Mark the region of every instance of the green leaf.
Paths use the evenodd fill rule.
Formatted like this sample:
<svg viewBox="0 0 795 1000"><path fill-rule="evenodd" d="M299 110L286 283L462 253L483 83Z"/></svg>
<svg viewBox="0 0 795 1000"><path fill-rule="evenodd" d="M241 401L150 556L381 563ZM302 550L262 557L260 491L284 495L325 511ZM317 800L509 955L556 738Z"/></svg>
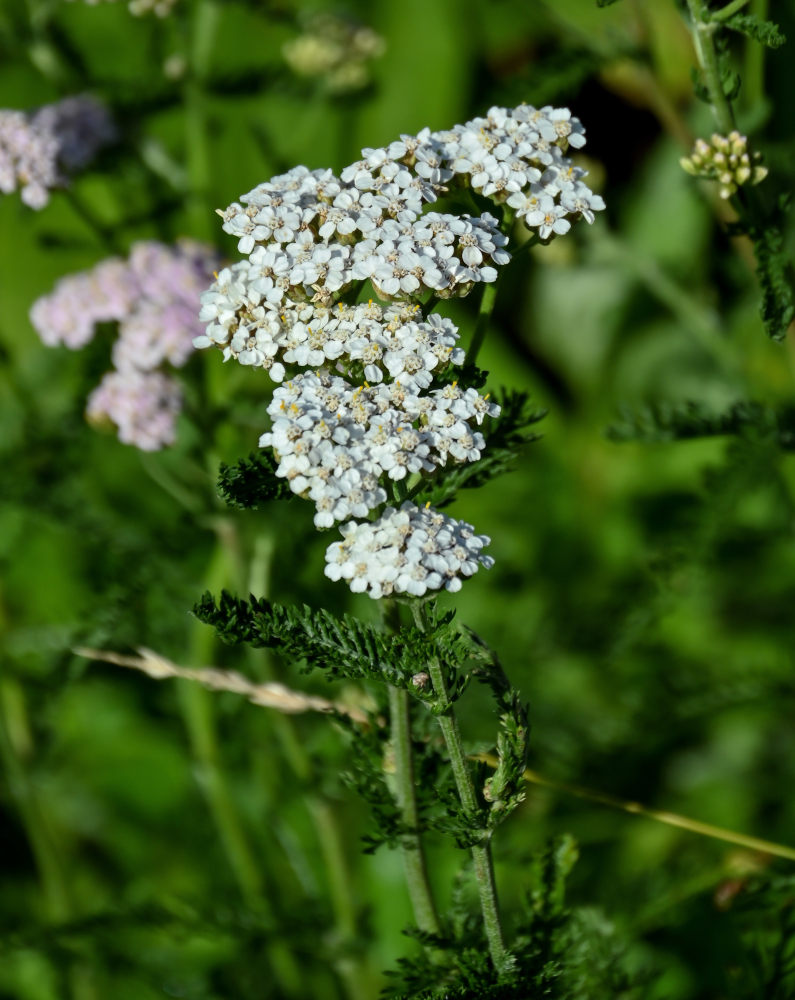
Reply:
<svg viewBox="0 0 795 1000"><path fill-rule="evenodd" d="M609 439L618 442L636 441L662 442L728 435L774 439L779 448L785 451L795 450L795 407L784 407L777 410L752 401L739 401L721 413L715 413L703 404L691 401L680 404L656 403L636 410L622 409L620 420L607 427L605 433Z"/></svg>
<svg viewBox="0 0 795 1000"><path fill-rule="evenodd" d="M494 828L506 819L525 799L524 773L526 765L527 745L529 733L527 706L523 704L519 693L511 684L505 673L497 654L471 629L466 629L465 638L468 644L467 653L478 664L470 671L476 679L490 688L497 705L499 727L496 744L498 763L496 769L484 782L483 793L485 799L490 805L488 824L490 828Z"/></svg>
<svg viewBox="0 0 795 1000"><path fill-rule="evenodd" d="M234 467L224 464L220 466L217 486L221 496L229 506L240 509L256 509L268 501L295 497L285 479L276 477L277 464L271 450L251 453L248 459L240 460Z"/></svg>
<svg viewBox="0 0 795 1000"><path fill-rule="evenodd" d="M781 31L779 25L771 21L761 19L751 14L736 13L720 23L772 49L776 49L782 46L786 41L786 37Z"/></svg>
<svg viewBox="0 0 795 1000"><path fill-rule="evenodd" d="M762 289L762 301L760 313L768 334L774 340L780 341L785 338L788 327L795 316L795 298L793 294L790 257L785 248L783 231L771 220L765 227L754 227L748 231L754 245L754 251L757 263L757 275Z"/></svg>
<svg viewBox="0 0 795 1000"><path fill-rule="evenodd" d="M338 618L323 609L312 609L307 606L286 606L252 597L247 602L224 591L218 603L208 592L193 609L198 620L214 627L221 641L232 644L239 643L278 650L285 658L305 663L307 669L320 668L330 677L344 677L355 681L370 680L403 688L427 704L432 711L440 710L434 692L418 679L422 666L433 657L438 659L444 670L452 699L460 697L468 682L468 676L458 673L458 666L467 656L465 639L453 624L453 613L434 617L434 626L427 634L412 626L404 626L394 635L387 635L348 614Z"/></svg>
<svg viewBox="0 0 795 1000"><path fill-rule="evenodd" d="M601 8L610 6L619 0L596 0L597 6Z"/></svg>

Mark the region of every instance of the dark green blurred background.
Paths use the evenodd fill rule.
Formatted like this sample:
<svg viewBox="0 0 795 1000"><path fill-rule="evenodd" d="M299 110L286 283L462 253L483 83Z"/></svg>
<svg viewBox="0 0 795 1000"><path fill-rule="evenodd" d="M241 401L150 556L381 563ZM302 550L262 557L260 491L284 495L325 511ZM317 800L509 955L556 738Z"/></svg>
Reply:
<svg viewBox="0 0 795 1000"><path fill-rule="evenodd" d="M185 370L201 432L185 418L175 450L145 457L83 422L84 400L108 365L109 341L102 337L79 354L42 347L26 316L59 276L91 266L109 253L85 209L126 248L135 238L197 236L236 256L213 210L293 164L340 169L368 147L422 127L446 128L499 104L566 104L586 125L590 183L605 196L608 212L508 269L481 361L493 387L526 388L549 415L514 473L458 500L452 511L491 536L496 567L470 581L455 601L460 616L494 646L531 706L531 766L545 775L787 844L795 844L795 614L795 468L770 434L678 442L617 442L604 434L626 408L694 400L718 411L741 399L776 407L793 402L794 340L775 345L764 336L749 246L724 234L727 208L678 167L693 138L713 132L709 109L693 99L691 40L673 1L628 0L600 11L592 0L380 0L376 5L180 1L171 19L132 18L123 5L4 0L0 13L0 107L26 109L90 90L109 101L123 140L37 214L12 195L0 197L0 447L2 451L0 665L0 998L15 1000L376 996L382 970L413 945L400 934L411 918L396 854L361 855L368 814L339 777L348 765L344 741L323 718L275 716L230 695L218 697L88 661L70 652L78 644L130 651L145 645L183 665L223 664L328 695L326 682L235 649L220 648L188 612L205 588L222 586L374 616L374 606L322 578L324 537L314 532L306 504L235 513L214 502L207 472L256 448L270 384L265 376L203 354ZM581 845L567 898L619 966L648 980L630 996L678 1000L795 996L786 935L795 893L792 864L529 785L527 801L496 840L498 878L508 914L529 877L528 858L552 836L570 831ZM795 170L792 44L768 53L737 36L738 120L765 156L772 190L788 191ZM290 72L281 52L315 10L351 16L378 31L387 46L364 89L344 94ZM472 746L490 746L494 720L474 689L462 711ZM458 861L451 847L433 843L433 875L444 897ZM751 2L795 38L793 4ZM345 856L344 885L329 899L329 843ZM475 297L443 308L469 330Z"/></svg>

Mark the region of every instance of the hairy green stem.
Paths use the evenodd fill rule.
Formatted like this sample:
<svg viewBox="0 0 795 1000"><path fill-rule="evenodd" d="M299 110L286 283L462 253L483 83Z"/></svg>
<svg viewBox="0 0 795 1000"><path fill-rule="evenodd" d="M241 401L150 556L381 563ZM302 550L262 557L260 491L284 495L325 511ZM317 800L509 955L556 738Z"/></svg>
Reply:
<svg viewBox="0 0 795 1000"><path fill-rule="evenodd" d="M732 1L722 8L709 13L710 20L719 22L724 21L740 11L743 7L747 6L750 0L730 0Z"/></svg>
<svg viewBox="0 0 795 1000"><path fill-rule="evenodd" d="M409 696L407 691L390 686L389 691L390 720L393 744L397 802L401 811L403 822L411 830L401 837L402 854L407 884L415 919L419 928L426 932L439 935L440 928L429 881L426 862L420 836L418 832L418 812L415 788Z"/></svg>
<svg viewBox="0 0 795 1000"><path fill-rule="evenodd" d="M409 831L401 837L403 861L409 894L416 923L421 930L439 935L440 927L429 879L423 844L418 828L419 816L416 794L411 729L411 707L407 691L388 686L389 704L396 787L396 797L404 825ZM385 623L395 632L400 626L399 607L395 601L386 600L383 606Z"/></svg>
<svg viewBox="0 0 795 1000"><path fill-rule="evenodd" d="M456 786L461 803L465 811L475 816L478 809L477 798L453 707L451 703L442 668L438 658L434 656L428 660L428 671L442 710L437 718L447 747ZM508 963L508 954L504 940L499 912L496 885L490 843L490 834L485 830L482 840L471 847L471 851L486 935L493 964L497 970L503 970ZM418 628L425 631L425 621L422 607L419 602L412 602L412 613Z"/></svg>
<svg viewBox="0 0 795 1000"><path fill-rule="evenodd" d="M736 128L734 112L732 106L723 89L717 51L714 40L714 33L722 28L718 21L710 20L711 15L704 0L687 0L691 18L691 30L698 59L704 78L718 131L725 136ZM736 192L732 199L732 203L742 218L754 225L765 219L765 213L757 191L751 186L746 186Z"/></svg>
<svg viewBox="0 0 795 1000"><path fill-rule="evenodd" d="M728 135L736 126L731 104L724 91L721 79L717 50L715 46L714 35L719 26L712 18L704 0L687 0L691 21L691 31L698 61L702 70L718 130L723 135Z"/></svg>

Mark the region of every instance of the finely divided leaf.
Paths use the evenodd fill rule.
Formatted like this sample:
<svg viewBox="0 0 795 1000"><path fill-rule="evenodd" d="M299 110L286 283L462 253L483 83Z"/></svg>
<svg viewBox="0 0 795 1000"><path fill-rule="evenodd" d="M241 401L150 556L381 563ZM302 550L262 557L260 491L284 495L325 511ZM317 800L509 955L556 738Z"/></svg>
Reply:
<svg viewBox="0 0 795 1000"><path fill-rule="evenodd" d="M372 680L403 688L428 704L432 712L437 708L435 693L415 679L432 656L438 659L445 673L451 699L459 698L467 683L467 677L456 669L467 655L464 638L452 623L452 615L444 616L433 633L425 633L412 626L405 626L391 636L347 614L339 618L324 610L300 606L285 606L252 597L247 602L224 591L217 603L210 593L206 593L194 608L194 613L201 622L214 626L221 641L275 649L286 657L324 671L330 677L344 677L354 680Z"/></svg>
<svg viewBox="0 0 795 1000"><path fill-rule="evenodd" d="M248 459L242 459L233 466L222 464L219 470L218 489L221 496L229 506L240 509L256 509L266 502L279 499L288 499L294 496L285 479L276 477L276 462L272 450L252 452Z"/></svg>
<svg viewBox="0 0 795 1000"><path fill-rule="evenodd" d="M757 274L762 290L761 316L768 334L772 339L780 341L785 338L788 327L795 316L795 298L793 294L791 275L791 261L784 245L784 237L781 229L772 220L767 226L756 228L749 233L753 241L757 267Z"/></svg>
<svg viewBox="0 0 795 1000"><path fill-rule="evenodd" d="M739 401L721 413L716 413L703 404L690 401L678 404L658 403L638 409L623 408L620 419L605 430L607 438L617 442L637 441L660 442L729 435L762 438L774 438L777 445L784 451L795 450L795 407L783 407L777 410L752 401Z"/></svg>
<svg viewBox="0 0 795 1000"><path fill-rule="evenodd" d="M779 25L774 22L762 19L751 14L737 13L720 22L725 26L743 34L752 39L772 49L776 49L782 46L786 41L786 37L781 31Z"/></svg>

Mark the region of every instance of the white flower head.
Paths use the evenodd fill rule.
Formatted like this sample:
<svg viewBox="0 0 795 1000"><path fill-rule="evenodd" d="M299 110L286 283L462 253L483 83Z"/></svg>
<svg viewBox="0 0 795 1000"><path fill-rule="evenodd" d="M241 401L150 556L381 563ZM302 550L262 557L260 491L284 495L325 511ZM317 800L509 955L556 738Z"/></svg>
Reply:
<svg viewBox="0 0 795 1000"><path fill-rule="evenodd" d="M398 509L388 507L377 521L360 523L350 522L341 528L343 541L332 543L327 549L325 575L333 580L345 580L353 592L366 592L372 599L401 594L418 597L443 589L454 592L461 589L462 579L472 576L480 567L491 568L494 560L481 552L490 540L487 536L476 534L472 525L452 518L428 506L420 507L407 501Z"/></svg>

